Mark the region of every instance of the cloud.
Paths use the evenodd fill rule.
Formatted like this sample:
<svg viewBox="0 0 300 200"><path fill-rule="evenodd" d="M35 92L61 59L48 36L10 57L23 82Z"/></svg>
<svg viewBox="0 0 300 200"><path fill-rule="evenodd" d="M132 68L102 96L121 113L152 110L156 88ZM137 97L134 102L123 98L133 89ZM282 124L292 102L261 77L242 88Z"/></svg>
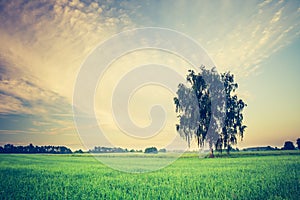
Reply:
<svg viewBox="0 0 300 200"><path fill-rule="evenodd" d="M73 121L71 116L72 112L70 102L68 102L67 98L60 95L59 94L48 89L45 89L38 85L39 82L31 76L27 76L18 69L13 67L9 68L1 67L0 86L0 116L5 117L8 123L4 126L12 130L2 130L0 134L13 134L11 133L20 134L51 134L49 135L58 134L65 134L66 127L72 127L74 131ZM16 122L22 126L23 130L15 130ZM24 120L17 116L23 116L29 120ZM1 118L0 123L3 129L3 123ZM7 62L0 62L5 64L1 66L6 66ZM71 128L67 129L71 131Z"/></svg>
<svg viewBox="0 0 300 200"><path fill-rule="evenodd" d="M275 13L275 14L270 22L271 24L274 23L278 22L280 20L283 8L281 9Z"/></svg>
<svg viewBox="0 0 300 200"><path fill-rule="evenodd" d="M34 134L38 131L34 130L0 130L0 134L10 134L8 135L15 134Z"/></svg>
<svg viewBox="0 0 300 200"><path fill-rule="evenodd" d="M271 0L265 0L257 6L260 8L261 8L271 3L273 1Z"/></svg>
<svg viewBox="0 0 300 200"><path fill-rule="evenodd" d="M249 18L241 17L240 19L233 21L228 21L227 25L232 28L221 38L218 37L208 43L204 44L208 52L212 56L220 70L229 70L241 77L257 74L257 71L261 70L260 65L261 63L273 54L286 46L296 38L296 33L300 27L300 17L291 1L285 4L278 4L270 6L266 6L272 2L270 1L265 1L262 5L258 5L256 10L252 13L248 10L244 15L249 15Z"/></svg>
<svg viewBox="0 0 300 200"><path fill-rule="evenodd" d="M25 115L38 116L39 120L34 120L31 125L41 132L56 133L61 133L65 131L75 131L72 116L72 106L71 108L73 87L80 66L84 59L95 46L117 32L133 26L124 9L117 7L115 1L110 1L105 3L80 1L79 0L67 1L41 0L43 1L1 1L0 4L0 44L0 115Z"/></svg>
<svg viewBox="0 0 300 200"><path fill-rule="evenodd" d="M41 115L45 115L53 113L70 113L70 105L65 98L50 90L46 90L38 86L31 82L20 77L9 78L4 75L0 81L0 92L1 98L0 113L5 114L18 114Z"/></svg>
<svg viewBox="0 0 300 200"><path fill-rule="evenodd" d="M18 113L31 113L30 109L28 109L24 108L21 101L13 97L6 95L0 93L0 113L5 114Z"/></svg>
<svg viewBox="0 0 300 200"><path fill-rule="evenodd" d="M1 4L2 10L0 17L1 21L0 30L1 37L0 40L1 44L0 51L1 58L8 64L7 68L13 67L18 68L21 74L26 76L30 75L37 79L40 86L67 98L71 101L72 93L72 89L76 76L78 70L83 60L94 47L100 42L106 39L116 32L131 26L130 21L124 11L108 5L102 5L96 2L90 4L79 1L30 1L26 2L18 1L11 1Z"/></svg>
<svg viewBox="0 0 300 200"><path fill-rule="evenodd" d="M147 26L162 26L180 31L190 36L200 43L215 62L219 71L230 70L240 78L251 75L255 75L262 68L258 67L265 60L279 50L285 47L291 42L299 36L300 23L299 6L299 1L275 1L267 0L264 1L219 2L195 1L188 3L181 1L164 1L159 4L149 1L146 3L150 5L140 7L136 6L138 3L133 3L137 8L136 14L131 16L136 24ZM140 17L139 13L144 13Z"/></svg>

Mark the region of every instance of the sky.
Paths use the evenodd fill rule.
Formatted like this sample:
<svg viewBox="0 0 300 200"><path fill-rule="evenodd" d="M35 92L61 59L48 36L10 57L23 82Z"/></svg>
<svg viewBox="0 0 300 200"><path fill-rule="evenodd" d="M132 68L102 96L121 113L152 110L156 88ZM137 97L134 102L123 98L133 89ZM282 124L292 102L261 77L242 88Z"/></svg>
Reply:
<svg viewBox="0 0 300 200"><path fill-rule="evenodd" d="M248 105L244 112L244 121L247 127L243 141L238 142L238 147L263 146L269 145L281 147L286 140L296 141L300 134L300 95L299 91L300 81L300 59L299 55L300 49L300 0L280 1L231 0L219 1L149 1L104 1L74 0L9 1L1 0L0 5L0 144L12 143L18 145L26 145L30 143L37 145L64 145L74 149L91 147L85 144L102 146L109 145L131 148L142 149L148 146L166 147L178 134L175 129L176 115L173 100L174 94L168 89L156 84L143 85L132 93L130 99L126 99L128 111L133 122L140 127L146 127L157 119L163 121L163 126L160 131L148 138L133 137L119 128L112 111L114 89L128 74L138 66L149 64L158 64L166 66L184 76L191 67L186 60L166 52L148 49L133 51L113 61L98 82L95 92L95 111L98 123L110 144L99 139L90 138L77 130L73 117L73 95L77 77L84 62L97 46L119 33L137 28L156 27L173 30L184 34L198 43L205 51L220 72L231 71L239 85L237 93ZM155 115L151 118L151 107L158 104L162 105L165 111L164 115ZM86 133L95 131L95 126L85 126ZM147 74L135 79L146 79L152 76Z"/></svg>

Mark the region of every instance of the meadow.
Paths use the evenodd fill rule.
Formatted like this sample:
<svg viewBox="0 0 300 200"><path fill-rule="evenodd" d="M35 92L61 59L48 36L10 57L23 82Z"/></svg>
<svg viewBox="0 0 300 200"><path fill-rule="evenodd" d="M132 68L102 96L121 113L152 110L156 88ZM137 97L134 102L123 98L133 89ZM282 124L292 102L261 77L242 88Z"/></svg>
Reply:
<svg viewBox="0 0 300 200"><path fill-rule="evenodd" d="M198 158L197 153L187 153L170 165L160 170L147 173L126 173L114 170L102 164L92 156L84 154L63 155L21 154L0 154L0 199L271 199L299 199L300 193L300 151L284 152L279 152L239 153L232 153L230 157L223 155L212 159L206 158ZM115 155L115 157L134 156L131 154ZM159 154L153 155L154 159L159 159Z"/></svg>

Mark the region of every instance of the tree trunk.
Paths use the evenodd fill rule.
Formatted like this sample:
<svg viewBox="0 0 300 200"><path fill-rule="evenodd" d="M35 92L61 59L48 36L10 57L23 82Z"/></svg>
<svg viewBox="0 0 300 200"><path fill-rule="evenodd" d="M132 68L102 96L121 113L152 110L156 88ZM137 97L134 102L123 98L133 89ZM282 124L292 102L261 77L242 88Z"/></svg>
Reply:
<svg viewBox="0 0 300 200"><path fill-rule="evenodd" d="M213 149L211 147L210 152L209 158L214 158L214 156Z"/></svg>
<svg viewBox="0 0 300 200"><path fill-rule="evenodd" d="M227 147L227 152L228 156L230 152L230 148L231 148L229 144Z"/></svg>
<svg viewBox="0 0 300 200"><path fill-rule="evenodd" d="M199 155L198 155L200 159L201 157L201 148L199 146Z"/></svg>

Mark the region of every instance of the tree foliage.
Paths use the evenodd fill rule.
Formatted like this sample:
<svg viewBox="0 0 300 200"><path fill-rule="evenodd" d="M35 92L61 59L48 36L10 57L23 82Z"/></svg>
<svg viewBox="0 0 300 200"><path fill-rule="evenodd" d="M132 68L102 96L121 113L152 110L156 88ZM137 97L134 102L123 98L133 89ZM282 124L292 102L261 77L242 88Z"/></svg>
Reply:
<svg viewBox="0 0 300 200"><path fill-rule="evenodd" d="M214 146L218 151L226 147L229 153L232 144L233 145L237 143L237 136L243 137L246 126L243 123L243 110L246 105L242 100L238 98L235 92L238 87L238 84L234 82L234 75L229 72L224 73L220 76L215 69L207 70L203 66L200 68L201 72L197 74L193 70L189 70L186 78L187 84L179 84L177 92L177 97L174 98L174 101L178 115L179 121L176 125L176 129L183 138L187 140L189 147L192 140L195 138L199 147L203 146L205 141L209 143L211 150Z"/></svg>
<svg viewBox="0 0 300 200"><path fill-rule="evenodd" d="M211 118L211 99L209 98L209 94L208 85L206 84L204 76L201 74L197 74L192 70L188 70L189 74L188 74L186 79L189 85L188 87L183 84L179 84L177 92L177 97L174 98L174 102L176 106L176 111L178 114L179 122L176 126L177 131L180 133L181 137L185 138L189 146L190 146L191 141L195 138L199 147L203 145L207 134ZM201 68L203 72L206 72L205 68Z"/></svg>
<svg viewBox="0 0 300 200"><path fill-rule="evenodd" d="M300 151L300 139L299 137L296 141L297 146Z"/></svg>
<svg viewBox="0 0 300 200"><path fill-rule="evenodd" d="M147 148L146 148L144 152L147 153L158 153L158 151L156 147L149 147Z"/></svg>
<svg viewBox="0 0 300 200"><path fill-rule="evenodd" d="M295 146L294 146L293 142L289 141L287 141L284 143L284 147L281 149L286 150L295 150Z"/></svg>
<svg viewBox="0 0 300 200"><path fill-rule="evenodd" d="M235 93L236 89L238 88L238 84L234 82L234 75L229 72L224 72L226 73L221 74L221 79L224 85L224 89L226 97L225 119L223 127L216 145L220 151L220 147L223 147L227 149L227 153L231 149L231 145L233 145L237 144L237 136L241 136L241 140L243 138L246 127L243 123L243 116L242 112L246 105L241 98L240 100Z"/></svg>

